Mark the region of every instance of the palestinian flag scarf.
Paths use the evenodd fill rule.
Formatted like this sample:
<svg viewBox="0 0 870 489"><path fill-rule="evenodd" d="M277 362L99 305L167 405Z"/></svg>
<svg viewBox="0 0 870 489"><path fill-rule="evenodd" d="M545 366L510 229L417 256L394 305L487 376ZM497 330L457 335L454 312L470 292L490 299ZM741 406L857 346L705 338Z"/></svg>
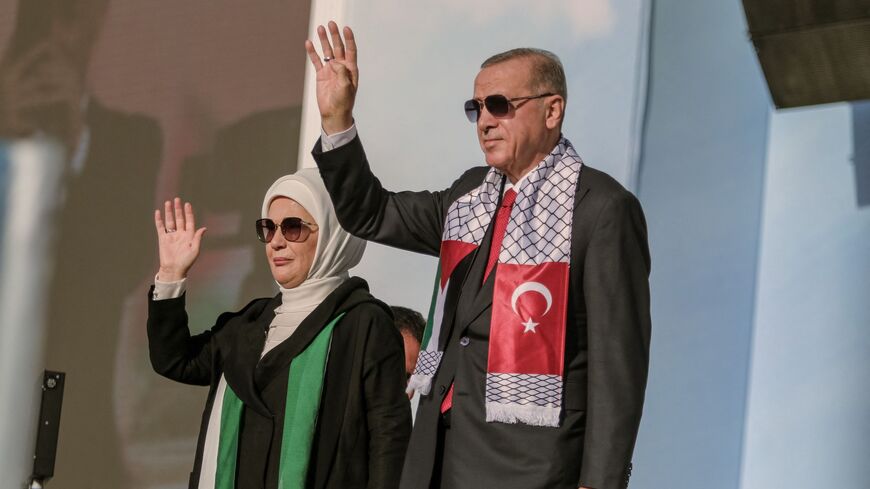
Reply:
<svg viewBox="0 0 870 489"><path fill-rule="evenodd" d="M290 362L279 467L278 489L304 489L311 456L311 449L319 411L324 379L333 330L344 314L344 312L332 320L299 355ZM211 410L200 472L198 489L235 489L236 471L238 456L238 445L244 404L234 392L222 375L216 391L214 404Z"/></svg>
<svg viewBox="0 0 870 489"><path fill-rule="evenodd" d="M569 141L563 137L549 155L520 182L500 250L493 296L485 392L486 421L491 422L520 423L541 426L558 426L562 402L565 339L574 198L582 162ZM498 205L504 174L491 167L480 186L453 202L448 210L443 233L438 271L420 355L408 388L427 396L443 355L440 349L446 292L452 281L462 279L451 276L460 262L480 246Z"/></svg>

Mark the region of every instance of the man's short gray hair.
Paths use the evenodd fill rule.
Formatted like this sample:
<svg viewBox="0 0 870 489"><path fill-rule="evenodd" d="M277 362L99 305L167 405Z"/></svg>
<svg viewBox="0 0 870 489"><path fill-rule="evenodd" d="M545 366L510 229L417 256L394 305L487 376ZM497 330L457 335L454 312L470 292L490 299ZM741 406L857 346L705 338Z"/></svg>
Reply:
<svg viewBox="0 0 870 489"><path fill-rule="evenodd" d="M561 62L557 55L549 51L535 48L516 48L491 56L482 63L481 69L485 68L514 59L525 58L531 59L534 63L530 80L533 87L557 93L567 100L567 89L565 73Z"/></svg>

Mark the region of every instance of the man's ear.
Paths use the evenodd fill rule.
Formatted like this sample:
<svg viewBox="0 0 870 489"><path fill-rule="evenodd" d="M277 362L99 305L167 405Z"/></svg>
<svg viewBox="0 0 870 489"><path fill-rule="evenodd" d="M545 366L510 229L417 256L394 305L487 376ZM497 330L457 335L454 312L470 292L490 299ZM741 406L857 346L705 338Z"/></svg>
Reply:
<svg viewBox="0 0 870 489"><path fill-rule="evenodd" d="M564 117L565 99L559 95L554 95L548 102L546 117L546 125L548 129L556 129L560 126Z"/></svg>

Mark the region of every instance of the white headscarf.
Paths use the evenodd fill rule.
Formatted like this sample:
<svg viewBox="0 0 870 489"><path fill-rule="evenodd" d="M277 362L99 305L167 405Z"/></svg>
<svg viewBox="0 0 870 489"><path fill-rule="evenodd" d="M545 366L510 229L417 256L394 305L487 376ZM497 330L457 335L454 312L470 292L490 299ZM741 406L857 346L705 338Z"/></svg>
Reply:
<svg viewBox="0 0 870 489"><path fill-rule="evenodd" d="M294 174L281 177L267 190L262 207L262 217L267 218L269 207L273 200L279 197L286 197L295 201L307 210L313 217L318 226L316 252L306 280L292 290L281 287L282 297L282 305L277 309L264 353L288 337L303 319L333 291L349 277L348 270L359 263L363 254L366 242L347 233L339 224L331 200L317 169L301 169ZM275 328L284 332L273 334Z"/></svg>

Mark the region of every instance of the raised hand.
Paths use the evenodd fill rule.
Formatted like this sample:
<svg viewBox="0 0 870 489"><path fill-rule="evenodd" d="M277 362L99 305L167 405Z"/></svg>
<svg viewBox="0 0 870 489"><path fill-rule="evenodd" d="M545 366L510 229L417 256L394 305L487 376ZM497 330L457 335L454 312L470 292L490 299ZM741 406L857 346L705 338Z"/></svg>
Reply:
<svg viewBox="0 0 870 489"><path fill-rule="evenodd" d="M332 21L328 22L329 37L323 25L318 26L317 31L323 53L323 58L318 54L311 40L305 40L305 48L316 73L316 95L323 129L328 134L334 134L348 129L353 123L352 111L358 86L359 71L357 64L357 50L353 31L346 25L343 30L344 41L336 23Z"/></svg>
<svg viewBox="0 0 870 489"><path fill-rule="evenodd" d="M159 209L154 211L154 218L158 241L160 267L158 273L158 279L167 282L180 280L186 277L189 270L199 255L201 240L206 228L196 229L193 209L191 203L183 203L181 199L176 197L173 202L165 201L163 215Z"/></svg>

